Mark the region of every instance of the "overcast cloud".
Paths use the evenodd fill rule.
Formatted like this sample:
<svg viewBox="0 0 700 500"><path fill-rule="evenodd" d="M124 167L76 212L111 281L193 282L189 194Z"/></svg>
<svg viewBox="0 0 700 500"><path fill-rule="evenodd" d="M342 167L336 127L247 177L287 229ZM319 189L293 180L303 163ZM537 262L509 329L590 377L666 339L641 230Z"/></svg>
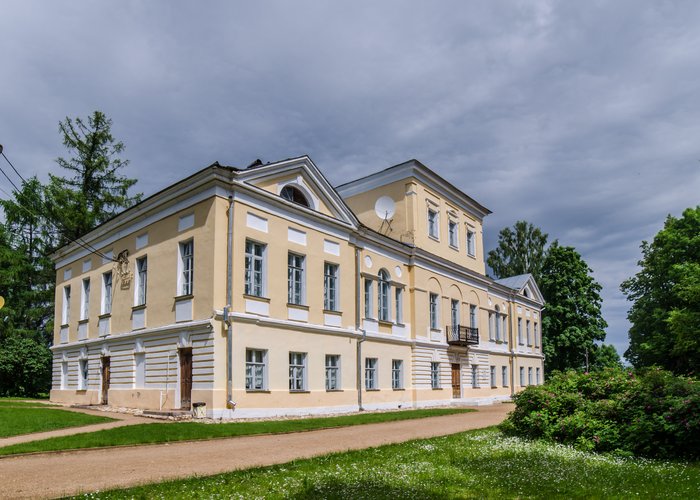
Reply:
<svg viewBox="0 0 700 500"><path fill-rule="evenodd" d="M446 1L250 2L42 2L4 1L0 21L0 140L8 157L25 176L57 170L53 159L65 153L57 129L58 120L102 110L113 120L113 134L127 145L125 155L131 162L127 175L139 178L138 189L147 195L215 161L243 167L258 157L267 162L308 153L334 185L415 157L495 212L485 220L486 249L493 248L499 230L521 218L533 222L562 243L578 248L603 286L604 315L609 324L608 339L622 353L627 345L626 303L618 284L636 272L640 240L653 238L667 216L700 203L700 4L696 1L652 2Z"/></svg>

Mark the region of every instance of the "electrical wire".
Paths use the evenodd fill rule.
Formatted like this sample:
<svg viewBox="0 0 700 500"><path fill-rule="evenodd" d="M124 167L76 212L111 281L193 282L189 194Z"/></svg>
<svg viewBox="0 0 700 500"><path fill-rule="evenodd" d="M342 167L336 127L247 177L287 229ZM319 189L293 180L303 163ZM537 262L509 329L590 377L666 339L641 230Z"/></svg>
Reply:
<svg viewBox="0 0 700 500"><path fill-rule="evenodd" d="M20 190L17 186L12 180L5 172L2 168L3 167L0 167L0 171L10 183L14 188L16 192L19 192Z"/></svg>
<svg viewBox="0 0 700 500"><path fill-rule="evenodd" d="M0 154L4 157L7 162L12 168L19 178L25 183L27 182L24 178L18 171L7 157L2 149L0 149Z"/></svg>

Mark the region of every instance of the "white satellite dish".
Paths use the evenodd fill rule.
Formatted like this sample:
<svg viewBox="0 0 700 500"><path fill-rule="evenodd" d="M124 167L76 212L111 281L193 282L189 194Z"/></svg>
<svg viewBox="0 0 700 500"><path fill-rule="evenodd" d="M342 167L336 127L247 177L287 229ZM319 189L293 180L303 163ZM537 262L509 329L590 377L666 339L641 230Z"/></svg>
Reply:
<svg viewBox="0 0 700 500"><path fill-rule="evenodd" d="M393 199L387 196L382 196L378 198L375 204L375 212L377 216L381 219L386 220L391 218L395 213L395 205Z"/></svg>

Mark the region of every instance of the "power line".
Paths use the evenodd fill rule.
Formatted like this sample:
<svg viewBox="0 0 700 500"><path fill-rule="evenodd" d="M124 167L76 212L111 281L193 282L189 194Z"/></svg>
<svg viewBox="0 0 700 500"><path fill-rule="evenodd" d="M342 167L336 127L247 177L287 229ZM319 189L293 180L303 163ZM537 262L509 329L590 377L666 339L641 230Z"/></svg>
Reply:
<svg viewBox="0 0 700 500"><path fill-rule="evenodd" d="M26 183L26 181L22 175L21 175L4 153L3 148L3 147L0 143L0 154L4 157L7 162L12 168L19 178L25 183Z"/></svg>
<svg viewBox="0 0 700 500"><path fill-rule="evenodd" d="M10 183L14 188L16 192L17 192L21 191L19 189L9 176L6 174L4 170L0 167L0 171Z"/></svg>

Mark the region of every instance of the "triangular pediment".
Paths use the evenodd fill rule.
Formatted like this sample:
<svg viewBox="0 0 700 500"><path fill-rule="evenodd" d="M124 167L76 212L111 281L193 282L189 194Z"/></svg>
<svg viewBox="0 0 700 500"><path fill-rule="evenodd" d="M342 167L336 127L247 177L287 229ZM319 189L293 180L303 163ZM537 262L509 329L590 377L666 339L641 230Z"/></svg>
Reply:
<svg viewBox="0 0 700 500"><path fill-rule="evenodd" d="M544 304L544 298L533 276L530 273L521 275L504 278L495 281L496 283L517 291L517 294L539 303Z"/></svg>

